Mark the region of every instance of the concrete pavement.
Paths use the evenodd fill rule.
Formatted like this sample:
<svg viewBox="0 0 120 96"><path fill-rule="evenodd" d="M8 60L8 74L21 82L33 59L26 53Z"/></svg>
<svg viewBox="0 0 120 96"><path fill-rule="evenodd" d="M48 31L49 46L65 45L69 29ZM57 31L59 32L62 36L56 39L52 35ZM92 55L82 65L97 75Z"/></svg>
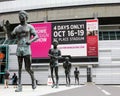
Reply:
<svg viewBox="0 0 120 96"><path fill-rule="evenodd" d="M70 89L68 90L64 90L60 92L47 94L48 95L41 95L44 96L120 96L120 86L118 85L96 85L92 83L91 84L87 84L84 86L79 87Z"/></svg>
<svg viewBox="0 0 120 96"><path fill-rule="evenodd" d="M45 86L41 85L40 85L36 88L38 89L32 90L32 89L30 85L23 85L23 91L21 92L15 92L15 88L12 87L14 86L9 86L9 88L5 89L3 85L0 85L0 96L120 96L120 85L96 85L93 83L89 83L91 84L80 85L78 86L72 85L69 87L64 86L66 85L60 85L59 88L51 88L51 86L43 85Z"/></svg>
<svg viewBox="0 0 120 96"><path fill-rule="evenodd" d="M12 85L10 86L8 87L10 88L4 88L4 85L0 85L0 96L42 96L46 94L49 94L63 91L64 89L64 91L67 90L79 87L82 87L79 85L80 86L75 86L73 85L69 87L64 86L66 85L59 86L59 88L51 88L51 86L46 86L48 85L42 86L44 85L40 86L42 85L38 85L36 89L34 90L33 91L30 85L23 85L23 91L21 92L15 92L15 87L14 89Z"/></svg>

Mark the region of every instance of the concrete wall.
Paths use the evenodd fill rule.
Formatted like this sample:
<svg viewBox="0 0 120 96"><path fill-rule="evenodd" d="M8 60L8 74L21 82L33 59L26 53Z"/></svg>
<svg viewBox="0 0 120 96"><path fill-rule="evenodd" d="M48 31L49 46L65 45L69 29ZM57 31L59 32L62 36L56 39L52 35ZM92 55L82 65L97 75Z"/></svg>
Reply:
<svg viewBox="0 0 120 96"><path fill-rule="evenodd" d="M100 41L99 44L99 66L93 69L94 70L93 73L94 74L96 75L96 78L94 79L97 84L120 84L120 67L119 69L120 65L120 52L119 54L120 50L120 41L116 41L118 40L114 41Z"/></svg>
<svg viewBox="0 0 120 96"><path fill-rule="evenodd" d="M120 15L120 13L117 11L120 10L120 4L110 4L112 5L108 4L104 4L106 5L96 5L88 6L90 5L84 6L80 6L68 7L58 8L44 9L40 9L28 11L29 15L29 21L27 22L34 22L43 21L47 21L44 19L47 19L49 21L54 20L58 20L73 19L79 19L90 18L94 18L95 16L100 17L119 17ZM12 13L6 13L0 14L1 21L2 20L9 20L11 24L15 23L19 23L18 14L18 12L14 12Z"/></svg>
<svg viewBox="0 0 120 96"><path fill-rule="evenodd" d="M120 84L120 41L114 40L116 41L99 41L99 65L97 66L93 66L92 70L93 80L96 84ZM32 67L34 71L36 79L39 81L38 84L47 84L47 80L50 75L49 64L37 64L40 66L34 66ZM17 59L15 53L16 48L15 45L11 45L9 49L10 49L9 64L9 68L11 75L15 72L17 73L18 71ZM87 82L87 77L86 66L80 65L78 61L78 64L73 64L71 72L71 83L74 84L74 71L75 67L78 67L80 72L80 83L83 84L86 82ZM25 70L23 65L22 78L22 83L25 84L31 84L31 80L29 75ZM60 84L65 84L65 77L64 70L62 66L62 64L60 64L59 69L59 74L60 78L59 80Z"/></svg>

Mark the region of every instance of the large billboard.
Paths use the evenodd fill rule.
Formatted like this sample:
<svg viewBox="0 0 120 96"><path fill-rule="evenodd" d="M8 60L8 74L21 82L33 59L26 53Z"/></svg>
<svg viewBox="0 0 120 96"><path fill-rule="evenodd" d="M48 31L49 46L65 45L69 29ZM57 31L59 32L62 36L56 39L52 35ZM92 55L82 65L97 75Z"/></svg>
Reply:
<svg viewBox="0 0 120 96"><path fill-rule="evenodd" d="M56 39L57 39L59 43L58 48L61 50L62 56L68 55L72 57L74 62L80 62L82 59L82 62L93 62L94 60L98 62L98 21L97 19L93 19L91 20L85 20L77 21L61 22L43 23L36 23L32 24L35 28L39 37L39 38L36 42L32 43L31 47L32 49L32 58L46 59L50 58L48 56L48 52L52 45L51 45L53 40Z"/></svg>
<svg viewBox="0 0 120 96"><path fill-rule="evenodd" d="M48 50L50 49L51 45L51 40L52 36L51 33L52 35L51 28L51 23L36 23L32 24L34 27L39 37L39 39L33 43L32 44L31 46L32 50L32 58L48 58Z"/></svg>

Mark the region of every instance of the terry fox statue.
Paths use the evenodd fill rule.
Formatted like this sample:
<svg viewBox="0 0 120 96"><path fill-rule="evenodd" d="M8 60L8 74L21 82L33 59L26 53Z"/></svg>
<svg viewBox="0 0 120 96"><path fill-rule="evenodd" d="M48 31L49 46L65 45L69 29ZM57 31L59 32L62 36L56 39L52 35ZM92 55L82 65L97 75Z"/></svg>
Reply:
<svg viewBox="0 0 120 96"><path fill-rule="evenodd" d="M54 40L53 43L53 49L52 47L49 51L50 61L50 67L51 73L52 83L53 81L52 89L54 87L58 88L58 82L59 78L58 73L58 67L59 65L58 60L61 55L61 51L57 48L58 42L59 41ZM55 72L56 84L54 78L53 71Z"/></svg>
<svg viewBox="0 0 120 96"><path fill-rule="evenodd" d="M18 71L18 88L14 91L18 92L22 91L21 77L22 65L24 59L25 67L26 71L28 72L31 77L32 83L32 89L35 89L36 87L36 79L35 79L33 71L31 69L31 52L30 45L32 42L37 40L38 39L38 35L37 35L35 30L33 26L29 24L27 24L28 16L27 12L25 11L21 11L19 12L19 16L20 24L16 27L15 27L12 33L12 35L16 36L17 40L18 40L17 45L16 56L17 54L19 68ZM31 36L33 36L32 38L31 40Z"/></svg>
<svg viewBox="0 0 120 96"><path fill-rule="evenodd" d="M63 67L65 70L66 82L66 86L70 86L71 81L70 78L71 66L72 66L70 60L69 62L69 57L65 57L65 61L63 63Z"/></svg>

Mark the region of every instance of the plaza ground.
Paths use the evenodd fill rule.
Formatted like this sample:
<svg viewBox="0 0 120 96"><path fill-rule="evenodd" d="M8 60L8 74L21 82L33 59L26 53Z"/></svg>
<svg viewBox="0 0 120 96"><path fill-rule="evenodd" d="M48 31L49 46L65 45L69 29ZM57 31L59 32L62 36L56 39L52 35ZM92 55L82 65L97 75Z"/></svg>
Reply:
<svg viewBox="0 0 120 96"><path fill-rule="evenodd" d="M21 92L15 92L15 88L12 87L14 86L9 86L9 88L4 88L4 85L0 85L0 96L120 96L119 89L120 91L120 85L96 85L92 83L88 84L88 83L84 85L78 85L80 86L74 85L69 86L71 87L67 87L64 85L60 85L59 88L51 88L51 86L43 85L39 85L38 84L37 89L33 90L32 89L30 85L23 85L23 91Z"/></svg>
<svg viewBox="0 0 120 96"><path fill-rule="evenodd" d="M48 94L59 92L71 89L76 88L82 86L80 85L81 86L76 86L72 85L69 87L64 86L66 85L59 86L59 88L51 88L51 86L43 85L38 85L36 89L34 91L30 85L23 85L23 91L21 92L15 92L15 87L14 89L12 85L9 86L9 88L4 88L4 85L0 85L0 96L42 96Z"/></svg>

